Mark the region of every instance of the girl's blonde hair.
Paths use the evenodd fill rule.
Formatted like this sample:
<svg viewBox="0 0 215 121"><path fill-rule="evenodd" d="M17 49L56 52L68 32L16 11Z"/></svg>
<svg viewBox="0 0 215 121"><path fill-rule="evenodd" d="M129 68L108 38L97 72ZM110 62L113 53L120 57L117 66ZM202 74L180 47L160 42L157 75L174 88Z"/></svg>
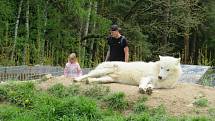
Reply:
<svg viewBox="0 0 215 121"><path fill-rule="evenodd" d="M76 54L75 53L71 53L68 57L68 61L73 60L75 60L75 63L77 61Z"/></svg>

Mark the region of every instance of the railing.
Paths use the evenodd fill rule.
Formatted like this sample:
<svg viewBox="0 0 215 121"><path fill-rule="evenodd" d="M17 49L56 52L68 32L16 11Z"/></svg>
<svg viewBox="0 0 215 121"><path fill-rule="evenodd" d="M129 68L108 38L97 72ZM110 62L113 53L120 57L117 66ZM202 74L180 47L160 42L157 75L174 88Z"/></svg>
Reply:
<svg viewBox="0 0 215 121"><path fill-rule="evenodd" d="M59 66L42 66L38 65L40 66L12 66L4 67L0 66L0 83L1 81L14 80L30 80L39 79L45 75L47 74L51 74L53 76L58 76L63 75L63 70L65 69ZM91 69L89 68L85 68L81 70L83 71L83 75L84 74L88 73Z"/></svg>
<svg viewBox="0 0 215 121"><path fill-rule="evenodd" d="M51 66L11 66L9 67L0 67L0 81L15 80L29 80L38 79L47 74L52 74L54 76L58 76L63 74L63 68L59 66L55 67Z"/></svg>

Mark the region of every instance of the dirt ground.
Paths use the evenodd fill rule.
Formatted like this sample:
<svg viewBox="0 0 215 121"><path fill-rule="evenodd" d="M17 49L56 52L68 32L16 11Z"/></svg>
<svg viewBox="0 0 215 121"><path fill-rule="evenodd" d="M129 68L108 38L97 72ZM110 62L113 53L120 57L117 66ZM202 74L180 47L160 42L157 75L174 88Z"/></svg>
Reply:
<svg viewBox="0 0 215 121"><path fill-rule="evenodd" d="M152 95L148 96L148 100L146 103L147 106L152 107L156 107L162 104L164 105L167 110L169 114L177 116L182 115L193 115L191 114L200 115L206 115L208 114L208 110L213 109L215 108L215 88L209 87L205 87L200 85L194 84L180 83L173 89L156 89L154 90ZM126 98L130 101L134 101L138 100L141 96L144 96L144 94L140 94L138 91L138 87L136 86L125 85L123 84L112 83L110 84L103 84L101 85L109 86L112 92L123 92L126 94ZM38 85L39 88L46 89L51 86L58 83L62 83L63 85L67 86L73 83L71 79L60 76L61 77L57 77L49 79L48 80L43 82ZM203 97L207 99L208 99L208 106L206 107L200 107L193 105L193 103L198 97ZM87 86L86 84L82 84L83 86Z"/></svg>

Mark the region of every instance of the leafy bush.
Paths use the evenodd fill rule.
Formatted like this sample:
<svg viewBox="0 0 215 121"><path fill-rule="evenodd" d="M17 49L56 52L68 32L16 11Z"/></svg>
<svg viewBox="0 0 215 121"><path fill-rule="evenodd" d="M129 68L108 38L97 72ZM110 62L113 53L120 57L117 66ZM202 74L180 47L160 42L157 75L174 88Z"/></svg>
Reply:
<svg viewBox="0 0 215 121"><path fill-rule="evenodd" d="M200 99L196 99L194 102L194 105L201 107L205 107L208 106L208 100L205 98L198 98Z"/></svg>
<svg viewBox="0 0 215 121"><path fill-rule="evenodd" d="M56 115L59 120L63 118L64 117L80 117L78 118L84 117L90 120L94 120L101 119L101 114L99 109L96 104L96 102L88 98L84 97L72 97L74 98L69 98L64 100L61 104L56 107L55 110L54 114Z"/></svg>
<svg viewBox="0 0 215 121"><path fill-rule="evenodd" d="M6 100L7 96L7 91L4 87L0 86L0 102Z"/></svg>
<svg viewBox="0 0 215 121"><path fill-rule="evenodd" d="M110 107L117 110L123 110L127 108L128 107L128 103L125 99L125 94L123 93L120 92L116 93L109 95L108 96L104 98L104 100L108 105Z"/></svg>
<svg viewBox="0 0 215 121"><path fill-rule="evenodd" d="M78 85L72 85L68 87L66 87L62 84L57 84L53 86L48 89L48 92L54 96L61 98L71 96L75 96L79 94L80 93L80 89Z"/></svg>
<svg viewBox="0 0 215 121"><path fill-rule="evenodd" d="M208 111L210 116L214 118L215 118L215 108L210 108Z"/></svg>
<svg viewBox="0 0 215 121"><path fill-rule="evenodd" d="M214 76L215 70L214 70L210 68L211 69L208 69L206 73L201 77L200 82L202 85L209 86L213 86L211 87L215 86L213 81L215 78Z"/></svg>
<svg viewBox="0 0 215 121"><path fill-rule="evenodd" d="M95 98L96 99L101 99L105 96L109 94L110 90L109 87L107 87L99 85L93 84L95 85L93 85L88 88L84 90L83 89L83 94L86 96Z"/></svg>
<svg viewBox="0 0 215 121"><path fill-rule="evenodd" d="M148 99L146 98L148 97L144 96L142 97L134 104L133 109L135 113L139 113L147 110L149 108L145 105L145 101Z"/></svg>
<svg viewBox="0 0 215 121"><path fill-rule="evenodd" d="M14 118L20 111L20 109L19 108L12 105L6 104L1 104L0 107L0 121L2 121L11 120L13 116Z"/></svg>
<svg viewBox="0 0 215 121"><path fill-rule="evenodd" d="M0 121L8 121L6 120L15 121L65 121L97 121L95 120L104 121L161 121L213 121L214 113L214 109L211 108L208 112L211 117L176 117L172 117L166 114L165 107L162 105L152 109L148 109L145 105L145 101L147 100L147 97L143 97L138 100L133 106L134 113L132 113L128 116L123 115L122 111L128 107L128 103L125 99L124 93L117 93L106 95L110 91L102 87L97 86L94 85L86 90L83 90L76 85L73 85L69 87L65 87L62 85L56 85L51 88L47 91L41 91L35 89L34 84L30 83L24 83L20 84L12 84L0 86L0 93L4 102L0 104ZM102 107L99 107L95 104L100 102L105 103L109 108L102 109ZM204 105L206 101L201 99L197 104L200 105ZM28 99L30 103L25 102ZM94 99L90 98L93 97Z"/></svg>
<svg viewBox="0 0 215 121"><path fill-rule="evenodd" d="M35 88L33 83L25 83L21 84L22 83L18 84L14 84L6 85L6 89L7 93L6 97L8 101L12 103L22 107L31 108L32 106L34 95Z"/></svg>
<svg viewBox="0 0 215 121"><path fill-rule="evenodd" d="M136 114L131 115L125 120L128 121L150 121L149 118L150 120L150 115L147 113L143 113L139 114L138 115Z"/></svg>
<svg viewBox="0 0 215 121"><path fill-rule="evenodd" d="M144 102L140 103L136 103L133 108L134 112L137 113L143 112L147 110L148 109Z"/></svg>
<svg viewBox="0 0 215 121"><path fill-rule="evenodd" d="M71 85L68 87L67 88L68 92L70 96L76 96L80 94L81 90L79 86L80 85L71 84L73 85Z"/></svg>
<svg viewBox="0 0 215 121"><path fill-rule="evenodd" d="M66 88L63 84L55 84L55 85L49 88L48 91L49 93L55 96L60 98L68 96L69 94Z"/></svg>

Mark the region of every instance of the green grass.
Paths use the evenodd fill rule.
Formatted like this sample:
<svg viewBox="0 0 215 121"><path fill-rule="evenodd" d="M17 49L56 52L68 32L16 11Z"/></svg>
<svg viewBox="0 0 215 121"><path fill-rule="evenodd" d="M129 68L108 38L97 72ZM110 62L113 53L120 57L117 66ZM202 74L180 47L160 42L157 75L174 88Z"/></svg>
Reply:
<svg viewBox="0 0 215 121"><path fill-rule="evenodd" d="M136 113L140 113L148 110L148 108L145 104L145 101L147 101L147 97L145 96L142 97L135 103L133 107L133 111Z"/></svg>
<svg viewBox="0 0 215 121"><path fill-rule="evenodd" d="M110 91L109 87L102 86L97 84L94 84L90 86L84 90L82 92L84 96L91 97L99 100L102 99L102 98L110 93Z"/></svg>
<svg viewBox="0 0 215 121"><path fill-rule="evenodd" d="M198 98L200 99L196 99L193 104L200 107L207 107L208 105L208 99L204 98Z"/></svg>
<svg viewBox="0 0 215 121"><path fill-rule="evenodd" d="M129 104L125 98L125 94L120 92L118 93L110 93L108 88L96 85L93 85L85 89L80 87L76 85L72 85L68 87L64 87L63 85L59 84L55 85L47 90L48 91L43 91L35 89L35 85L33 83L29 83L15 84L12 83L7 85L0 85L0 93L1 97L0 104L0 121L212 121L212 117L214 117L214 110L212 107L209 111L211 117L175 117L169 116L166 112L165 107L162 105L152 109L149 109L145 104L147 97L140 98L137 102L133 104ZM124 115L122 112L128 110L126 109L133 110L128 115ZM201 101L197 101L200 105L205 104L205 100Z"/></svg>
<svg viewBox="0 0 215 121"><path fill-rule="evenodd" d="M215 108L210 108L208 111L209 115L214 118L215 118Z"/></svg>
<svg viewBox="0 0 215 121"><path fill-rule="evenodd" d="M212 78L211 74L214 74L215 72L215 70L209 69L202 77L200 80L200 83L203 85L208 86L212 86L212 87L215 86L215 85L213 85L213 82L214 78Z"/></svg>
<svg viewBox="0 0 215 121"><path fill-rule="evenodd" d="M121 111L126 109L128 107L128 103L125 99L125 94L121 92L119 92L117 93L111 94L104 98L104 101L107 103L108 107L113 108L113 109Z"/></svg>

